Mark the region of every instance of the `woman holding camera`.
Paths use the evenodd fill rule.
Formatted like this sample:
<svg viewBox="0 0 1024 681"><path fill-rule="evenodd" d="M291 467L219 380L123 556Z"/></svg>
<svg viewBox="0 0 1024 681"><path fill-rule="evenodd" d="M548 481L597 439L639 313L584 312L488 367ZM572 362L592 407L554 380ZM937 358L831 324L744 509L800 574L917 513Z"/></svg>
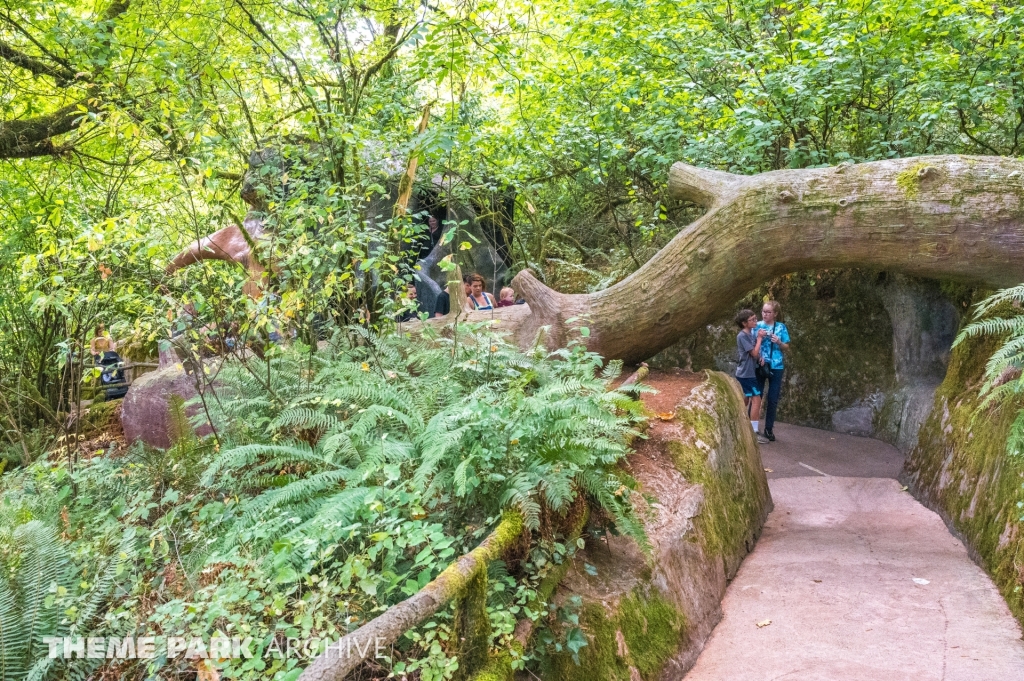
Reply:
<svg viewBox="0 0 1024 681"><path fill-rule="evenodd" d="M758 372L758 388L760 393L765 396L766 413L763 436L773 443L776 439L773 430L784 374L784 355L790 348L790 337L787 326L779 320L781 306L777 301L771 300L764 303L761 311L762 319L757 325L757 330L766 332L761 345L761 354L763 361L763 369ZM765 382L769 384L765 393Z"/></svg>

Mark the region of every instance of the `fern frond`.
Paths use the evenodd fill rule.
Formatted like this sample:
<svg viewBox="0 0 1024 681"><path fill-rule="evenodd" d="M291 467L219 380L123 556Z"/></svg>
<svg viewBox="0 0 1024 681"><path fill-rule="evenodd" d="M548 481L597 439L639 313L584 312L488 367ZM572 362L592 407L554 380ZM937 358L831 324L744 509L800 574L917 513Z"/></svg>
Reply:
<svg viewBox="0 0 1024 681"><path fill-rule="evenodd" d="M59 586L67 588L70 581L69 558L54 529L35 519L17 527L12 534L13 541L20 554L20 561L14 571L13 580L5 574L0 577L0 665L6 678L22 678L37 659L46 658L48 647L42 639L56 631L60 613L56 605L46 605L47 596Z"/></svg>
<svg viewBox="0 0 1024 681"><path fill-rule="evenodd" d="M307 520L285 535L290 541L295 541L325 528L350 526L356 519L356 511L363 506L370 495L378 493L378 488L361 486L349 488L321 500L315 513L310 516Z"/></svg>
<svg viewBox="0 0 1024 681"><path fill-rule="evenodd" d="M27 631L22 628L21 611L16 594L12 589L5 575L0 580L0 679L14 679L24 673L25 651L28 645Z"/></svg>
<svg viewBox="0 0 1024 681"><path fill-rule="evenodd" d="M320 459L312 451L310 447L304 443L279 445L264 443L247 444L223 451L210 465L204 473L202 479L204 485L211 485L216 478L226 472L238 472L252 465L261 459L274 457L280 459L296 461L312 461Z"/></svg>
<svg viewBox="0 0 1024 681"><path fill-rule="evenodd" d="M270 490L262 493L248 502L243 513L245 519L250 523L257 521L266 513L279 507L293 506L300 501L307 502L324 493L336 489L351 476L352 471L345 469L338 469L319 473L302 478L282 487Z"/></svg>
<svg viewBox="0 0 1024 681"><path fill-rule="evenodd" d="M285 429L326 431L336 426L339 420L332 414L305 407L293 407L283 411L271 422L269 428L273 431L279 431Z"/></svg>
<svg viewBox="0 0 1024 681"><path fill-rule="evenodd" d="M1024 328L1024 315L1010 318L995 317L976 320L967 325L958 335L954 343L954 348L969 338L987 335L990 336L1011 333L1020 333Z"/></svg>

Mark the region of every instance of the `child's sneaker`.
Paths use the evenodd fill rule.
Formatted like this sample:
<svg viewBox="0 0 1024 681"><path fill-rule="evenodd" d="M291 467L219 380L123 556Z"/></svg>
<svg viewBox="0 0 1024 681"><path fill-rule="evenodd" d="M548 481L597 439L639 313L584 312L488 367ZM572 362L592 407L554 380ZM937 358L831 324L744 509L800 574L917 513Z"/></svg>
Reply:
<svg viewBox="0 0 1024 681"><path fill-rule="evenodd" d="M770 440L766 437L760 433L755 433L756 437L756 441L760 444L765 444L770 442L772 440Z"/></svg>

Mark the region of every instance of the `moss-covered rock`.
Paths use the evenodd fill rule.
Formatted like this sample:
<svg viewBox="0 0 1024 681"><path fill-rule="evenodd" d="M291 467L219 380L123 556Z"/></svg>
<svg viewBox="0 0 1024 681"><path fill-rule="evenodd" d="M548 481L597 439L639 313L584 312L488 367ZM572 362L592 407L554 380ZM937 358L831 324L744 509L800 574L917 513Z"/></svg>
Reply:
<svg viewBox="0 0 1024 681"><path fill-rule="evenodd" d="M650 681L680 677L692 666L721 614L720 602L728 582L755 542L772 504L757 445L742 409L742 396L734 380L722 374L712 372L677 405L675 420L655 423L648 437L628 460L628 470L649 500L645 526L653 547L646 556L631 538L608 535L607 541L591 542L578 556L555 600L562 603L572 596L581 596L580 624L588 643L578 653L578 664L568 652L549 655L538 670L542 677L563 681Z"/></svg>
<svg viewBox="0 0 1024 681"><path fill-rule="evenodd" d="M119 430L120 401L102 401L92 403L82 415L81 432L87 437L113 429Z"/></svg>
<svg viewBox="0 0 1024 681"><path fill-rule="evenodd" d="M578 665L569 654L553 656L546 666L544 677L552 679L586 679L590 681L636 681L637 674L644 681L657 681L666 662L686 640L686 617L672 604L648 584L639 585L619 602L613 612L609 612L601 603L591 602L585 604L580 615L580 623L587 633L588 645L581 651Z"/></svg>
<svg viewBox="0 0 1024 681"><path fill-rule="evenodd" d="M677 417L692 429L693 437L666 442L666 449L671 456L676 468L689 482L701 485L704 493L704 511L694 519L696 534L707 553L724 557L729 578L734 574L742 557L752 548L755 536L764 520L765 494L759 493L759 481L764 478L759 456L717 457L718 450L747 447L744 436L737 438L734 431L719 432L720 423L747 422L745 413L741 416L742 400L727 399L733 383L720 373L711 373L708 380L714 388L719 413L712 417L706 404L692 404L680 407Z"/></svg>
<svg viewBox="0 0 1024 681"><path fill-rule="evenodd" d="M920 430L917 446L908 457L902 478L917 498L940 515L954 533L962 539L973 557L992 577L1016 617L1024 624L1024 524L1021 519L1022 483L1024 479L1024 458L1009 456L1006 451L1007 434L1018 410L1024 406L1024 401L978 412L978 392L986 362L997 345L993 339L977 339L954 349L946 378L937 391L931 414Z"/></svg>

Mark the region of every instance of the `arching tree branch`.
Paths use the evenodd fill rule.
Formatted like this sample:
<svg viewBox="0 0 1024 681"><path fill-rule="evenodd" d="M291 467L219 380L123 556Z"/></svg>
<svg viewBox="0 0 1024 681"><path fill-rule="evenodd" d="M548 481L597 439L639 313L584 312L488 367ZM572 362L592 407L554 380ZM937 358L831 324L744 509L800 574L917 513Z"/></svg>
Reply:
<svg viewBox="0 0 1024 681"><path fill-rule="evenodd" d="M62 66L55 66L37 58L19 51L4 41L0 41L0 58L28 71L37 76L44 75L52 77L61 88L75 80L75 74Z"/></svg>
<svg viewBox="0 0 1024 681"><path fill-rule="evenodd" d="M681 231L667 246L628 278L606 290L582 296L557 293L523 270L512 284L528 300L530 312L507 308L483 315L474 312L468 319L494 317L514 333L521 344L531 343L541 326L549 326L548 345L561 345L572 338L575 326L588 326L587 346L610 359L644 360L704 325L748 291L772 278L795 271L835 267L876 268L930 278L968 281L1001 288L1024 281L1024 161L1003 157L930 156L816 169L776 171L748 177L677 164L671 170L669 185L672 195L709 206L708 213Z"/></svg>

